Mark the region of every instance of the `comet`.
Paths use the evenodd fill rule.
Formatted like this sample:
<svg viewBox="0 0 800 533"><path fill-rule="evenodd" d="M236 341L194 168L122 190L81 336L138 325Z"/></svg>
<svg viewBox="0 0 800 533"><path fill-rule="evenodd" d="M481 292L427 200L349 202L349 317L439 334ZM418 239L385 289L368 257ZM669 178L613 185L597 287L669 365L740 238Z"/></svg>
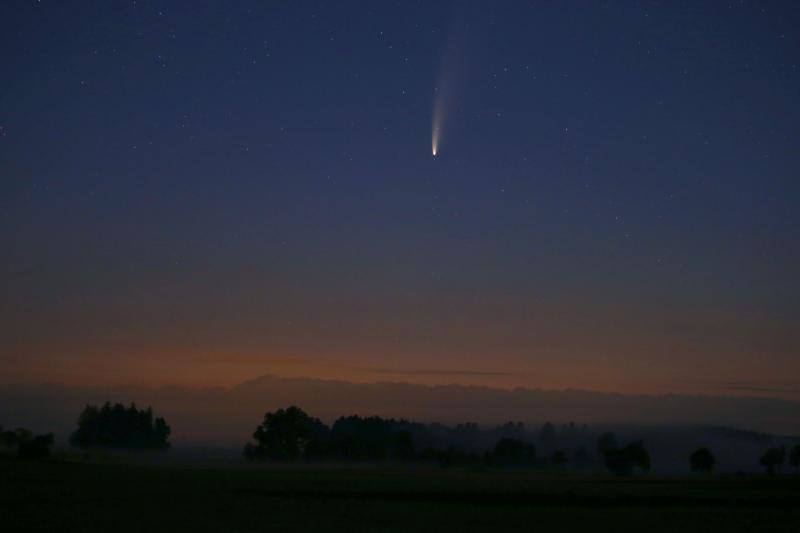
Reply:
<svg viewBox="0 0 800 533"><path fill-rule="evenodd" d="M435 158L439 152L442 136L442 131L446 112L449 108L446 88L448 84L443 74L442 79L443 82L435 91L432 116L431 139L431 146L432 154Z"/></svg>
<svg viewBox="0 0 800 533"><path fill-rule="evenodd" d="M437 90L434 100L432 124L431 143L432 154L435 158L439 150L444 115L445 105L441 98L441 91Z"/></svg>
<svg viewBox="0 0 800 533"><path fill-rule="evenodd" d="M463 52L464 28L454 23L448 32L447 41L442 52L438 78L433 97L431 133L431 148L432 156L436 157L441 151L447 117L450 115L457 99L455 89L463 67L465 56Z"/></svg>

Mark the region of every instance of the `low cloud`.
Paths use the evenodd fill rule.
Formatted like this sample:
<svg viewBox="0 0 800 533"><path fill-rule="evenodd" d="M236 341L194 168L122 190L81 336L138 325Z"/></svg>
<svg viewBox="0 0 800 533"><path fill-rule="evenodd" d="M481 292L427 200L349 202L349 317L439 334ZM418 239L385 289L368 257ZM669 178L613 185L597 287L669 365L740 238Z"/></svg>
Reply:
<svg viewBox="0 0 800 533"><path fill-rule="evenodd" d="M428 376L480 377L493 376L510 376L515 374L508 372L498 371L462 370L440 369L411 369L407 370L383 368L366 368L371 372L381 374L405 375Z"/></svg>

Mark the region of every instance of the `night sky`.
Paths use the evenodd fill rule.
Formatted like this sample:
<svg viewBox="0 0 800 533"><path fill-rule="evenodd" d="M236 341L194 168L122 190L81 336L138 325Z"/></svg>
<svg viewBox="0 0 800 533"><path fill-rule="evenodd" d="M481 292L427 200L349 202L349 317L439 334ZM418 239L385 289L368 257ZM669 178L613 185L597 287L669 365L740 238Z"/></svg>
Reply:
<svg viewBox="0 0 800 533"><path fill-rule="evenodd" d="M0 382L229 385L267 373L369 381L379 380L617 391L800 395L800 106L800 4L793 2L332 2L39 1L0 3ZM432 156L432 130L438 137L437 156Z"/></svg>

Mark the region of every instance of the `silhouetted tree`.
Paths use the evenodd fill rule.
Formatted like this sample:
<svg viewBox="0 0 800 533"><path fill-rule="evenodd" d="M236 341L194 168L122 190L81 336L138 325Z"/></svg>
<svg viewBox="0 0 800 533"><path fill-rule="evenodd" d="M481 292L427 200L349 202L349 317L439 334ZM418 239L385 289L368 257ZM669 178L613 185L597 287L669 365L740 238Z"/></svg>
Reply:
<svg viewBox="0 0 800 533"><path fill-rule="evenodd" d="M556 445L556 430L554 425L550 422L546 422L541 428L539 432L539 440L544 450L547 451L552 450Z"/></svg>
<svg viewBox="0 0 800 533"><path fill-rule="evenodd" d="M402 461L407 461L412 459L414 455L414 444L411 432L407 430L398 430L393 433L392 440L390 444L390 453L393 458Z"/></svg>
<svg viewBox="0 0 800 533"><path fill-rule="evenodd" d="M298 407L291 406L287 408L265 413L262 424L258 425L253 435L256 444L248 443L245 447L243 454L247 459L269 459L279 461L295 461L301 459L309 459L324 456L329 430L319 419L311 417Z"/></svg>
<svg viewBox="0 0 800 533"><path fill-rule="evenodd" d="M610 432L605 432L600 435L597 440L597 450L601 457L604 456L607 451L614 450L618 448L618 442L616 437L614 433Z"/></svg>
<svg viewBox="0 0 800 533"><path fill-rule="evenodd" d="M477 423L471 422L457 424L454 430L457 434L464 435L468 435L472 436L480 434L480 429Z"/></svg>
<svg viewBox="0 0 800 533"><path fill-rule="evenodd" d="M17 441L17 436L16 432L9 430L0 431L0 446L7 448L15 448Z"/></svg>
<svg viewBox="0 0 800 533"><path fill-rule="evenodd" d="M70 437L71 444L82 448L95 447L139 449L167 449L170 445L168 441L170 428L162 417L154 418L152 408L139 410L134 403L127 408L118 402L112 406L108 401L100 408L88 404L78 418L78 428Z"/></svg>
<svg viewBox="0 0 800 533"><path fill-rule="evenodd" d="M591 462L591 458L589 453L584 446L580 446L573 454L573 462L576 466L581 467L585 467Z"/></svg>
<svg viewBox="0 0 800 533"><path fill-rule="evenodd" d="M480 464L480 457L473 453L468 453L461 449L455 446L448 446L446 450L440 451L429 449L423 452L420 457L426 460L435 459L441 467L446 468L458 466L466 466Z"/></svg>
<svg viewBox="0 0 800 533"><path fill-rule="evenodd" d="M789 464L794 467L797 473L800 473L800 444L795 444L792 448L790 454L789 460Z"/></svg>
<svg viewBox="0 0 800 533"><path fill-rule="evenodd" d="M150 440L155 443L154 447L163 448L169 447L168 439L171 432L171 429L163 417L156 417L153 423L153 433ZM148 412L144 422L152 418L152 412L148 406Z"/></svg>
<svg viewBox="0 0 800 533"><path fill-rule="evenodd" d="M553 465L560 467L566 464L569 461L565 452L561 450L558 450L553 453L550 460Z"/></svg>
<svg viewBox="0 0 800 533"><path fill-rule="evenodd" d="M29 439L23 440L18 443L17 456L22 459L35 460L42 459L48 457L54 442L54 437L52 433L39 435Z"/></svg>
<svg viewBox="0 0 800 533"><path fill-rule="evenodd" d="M32 432L23 428L19 428L14 431L8 430L3 431L0 427L0 447L5 448L5 453L14 454L19 458L24 459L41 459L49 456L51 448L54 443L54 437L51 433L34 436Z"/></svg>
<svg viewBox="0 0 800 533"><path fill-rule="evenodd" d="M712 471L715 465L716 460L712 452L706 447L699 448L690 455L690 462L691 470L695 472L700 472L707 473Z"/></svg>
<svg viewBox="0 0 800 533"><path fill-rule="evenodd" d="M760 459L761 466L765 467L769 475L774 475L777 469L778 471L785 460L785 447L781 446L768 449L762 456Z"/></svg>
<svg viewBox="0 0 800 533"><path fill-rule="evenodd" d="M413 433L418 433L422 431L419 425L410 423L404 420L386 419L375 416L370 417L348 416L337 419L331 429L331 441L332 453L339 458L348 460L369 461L397 460L404 461L413 458L415 450Z"/></svg>
<svg viewBox="0 0 800 533"><path fill-rule="evenodd" d="M514 466L531 466L535 464L536 460L536 449L534 445L515 438L502 438L497 442L488 458L490 463L499 466L507 467Z"/></svg>
<svg viewBox="0 0 800 533"><path fill-rule="evenodd" d="M21 442L33 439L32 432L24 428L17 428L15 431L9 430L3 431L0 435L0 443L4 447L11 449L16 450Z"/></svg>
<svg viewBox="0 0 800 533"><path fill-rule="evenodd" d="M481 436L481 431L479 427L476 423L468 422L469 423L458 424L453 430L452 435L454 439L468 450L472 450L479 445L479 443Z"/></svg>
<svg viewBox="0 0 800 533"><path fill-rule="evenodd" d="M512 438L522 440L525 438L525 430L523 422L516 422L510 421L495 428L492 436L497 440L504 438Z"/></svg>
<svg viewBox="0 0 800 533"><path fill-rule="evenodd" d="M650 471L650 457L641 440L633 442L622 448L607 449L604 453L605 464L610 471L616 475L623 476L632 475L637 468L644 472Z"/></svg>

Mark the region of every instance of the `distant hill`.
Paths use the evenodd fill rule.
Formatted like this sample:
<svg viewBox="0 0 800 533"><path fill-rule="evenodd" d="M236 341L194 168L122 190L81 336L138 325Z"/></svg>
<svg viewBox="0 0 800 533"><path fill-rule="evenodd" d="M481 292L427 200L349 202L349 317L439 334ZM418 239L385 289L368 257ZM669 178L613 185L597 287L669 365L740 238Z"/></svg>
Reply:
<svg viewBox="0 0 800 533"><path fill-rule="evenodd" d="M573 421L579 424L621 424L654 426L667 425L733 427L775 434L800 434L800 403L773 398L672 395L625 395L576 390L503 389L457 385L428 386L402 383L355 383L331 380L263 376L232 388L142 387L74 387L50 384L36 385L0 385L0 424L7 427L24 426L36 431L55 431L60 442L65 442L81 409L88 403L98 404L105 401L135 402L141 406L151 405L166 418L173 430L173 442L239 447L247 440L265 411L295 403L328 423L343 414L378 415L389 417L403 417L425 422L455 423L469 421L487 425L513 420L534 424L550 421L561 423ZM737 437L735 430L717 429L719 438Z"/></svg>

